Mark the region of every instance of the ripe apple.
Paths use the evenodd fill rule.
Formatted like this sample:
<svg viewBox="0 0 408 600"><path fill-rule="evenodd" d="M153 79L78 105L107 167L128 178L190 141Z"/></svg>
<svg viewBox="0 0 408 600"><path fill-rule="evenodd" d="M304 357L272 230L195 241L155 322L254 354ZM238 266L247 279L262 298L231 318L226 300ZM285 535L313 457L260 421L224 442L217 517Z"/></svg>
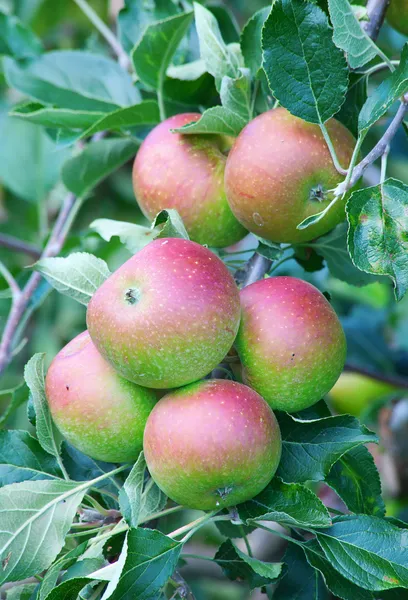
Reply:
<svg viewBox="0 0 408 600"><path fill-rule="evenodd" d="M386 14L387 20L391 26L404 35L408 36L408 5L406 0L391 0L389 7Z"/></svg>
<svg viewBox="0 0 408 600"><path fill-rule="evenodd" d="M136 460L142 448L144 427L148 416L156 402L155 392L130 382L118 375L111 366L101 356L92 342L88 332L84 331L64 347L53 360L48 370L46 378L46 395L52 416L59 429L69 442L86 454L96 459L111 462L126 462Z"/></svg>
<svg viewBox="0 0 408 600"><path fill-rule="evenodd" d="M288 412L296 412L311 406L322 398L333 386L340 375L344 365L346 354L346 342L344 332L336 314L324 296L312 285L304 281L291 277L275 277L256 282L241 290L242 320L235 344L243 366L243 380L264 397L272 408Z"/></svg>
<svg viewBox="0 0 408 600"><path fill-rule="evenodd" d="M206 510L231 506L250 499L263 490L272 478L278 466L281 453L281 435L275 416L261 396L245 385L227 380L214 380L198 382L172 392L160 400L153 410L147 422L144 437L144 450L148 468L157 485L174 501L191 508Z"/></svg>
<svg viewBox="0 0 408 600"><path fill-rule="evenodd" d="M396 387L388 383L376 380L361 374L350 372L344 372L329 393L329 401L338 413L345 413L359 416L363 411L367 407L378 399L394 391Z"/></svg>
<svg viewBox="0 0 408 600"><path fill-rule="evenodd" d="M225 152L231 147L231 140L225 136L207 135L187 135L172 133L172 129L181 127L200 118L199 113L186 113L171 117L154 128L141 145L135 160L133 170L133 184L136 197L143 213L152 220L161 209L174 208L180 213L191 239L199 243L217 247L224 247L233 244L244 237L247 232L233 215L226 199L224 187Z"/></svg>
<svg viewBox="0 0 408 600"><path fill-rule="evenodd" d="M240 314L239 292L231 275L221 260L211 251L191 241L178 238L169 238L154 240L130 259L108 278L96 292L88 305L87 320L90 335L98 349L120 374L136 383L154 388L174 388L196 381L210 372L226 355L233 343L239 326Z"/></svg>
<svg viewBox="0 0 408 600"><path fill-rule="evenodd" d="M236 217L249 231L274 242L297 243L311 240L326 233L345 218L345 203L347 198L338 201L321 221L303 230L296 229L297 225L307 217L321 211L328 206L333 197L331 190L345 178L336 171L319 126L304 121L292 115L285 108L278 108L261 114L253 120L241 131L228 156L225 173L225 187L229 204ZM340 161L344 167L348 167L356 141L349 131L338 121L331 119L326 125Z"/></svg>

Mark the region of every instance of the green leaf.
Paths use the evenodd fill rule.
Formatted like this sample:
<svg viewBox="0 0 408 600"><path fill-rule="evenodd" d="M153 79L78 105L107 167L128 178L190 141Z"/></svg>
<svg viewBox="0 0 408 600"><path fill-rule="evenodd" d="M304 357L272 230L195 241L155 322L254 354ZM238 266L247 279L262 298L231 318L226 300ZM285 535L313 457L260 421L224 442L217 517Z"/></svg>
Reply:
<svg viewBox="0 0 408 600"><path fill-rule="evenodd" d="M143 452L141 452L138 458L119 493L119 503L122 514L129 526L136 528L139 522L139 517L141 506L141 500L145 476L146 463Z"/></svg>
<svg viewBox="0 0 408 600"><path fill-rule="evenodd" d="M396 299L401 300L408 288L408 266L406 258L408 250L408 186L397 180L390 178L380 185L353 192L346 206L346 210L349 223L348 246L351 257L355 266L365 272L377 275L388 275L394 282Z"/></svg>
<svg viewBox="0 0 408 600"><path fill-rule="evenodd" d="M111 113L104 116L96 122L83 133L81 137L88 137L99 131L112 131L125 130L137 126L155 125L160 122L160 117L159 108L157 102L152 100L145 100L138 104L128 107L119 109Z"/></svg>
<svg viewBox="0 0 408 600"><path fill-rule="evenodd" d="M60 572L67 569L76 562L79 557L81 557L86 550L88 543L84 542L65 554L56 561L52 565L45 574L40 587L38 595L38 600L45 600L52 591L55 586L60 575Z"/></svg>
<svg viewBox="0 0 408 600"><path fill-rule="evenodd" d="M139 523L143 523L149 520L152 515L164 509L167 503L167 497L151 478L143 490L139 515Z"/></svg>
<svg viewBox="0 0 408 600"><path fill-rule="evenodd" d="M216 134L232 136L236 137L245 126L247 122L245 119L225 108L221 106L216 106L206 110L198 121L186 125L181 128L174 129L174 131L185 134Z"/></svg>
<svg viewBox="0 0 408 600"><path fill-rule="evenodd" d="M311 242L307 243L307 247L314 249L318 254L324 258L332 276L355 286L364 286L370 284L379 279L378 277L364 272L357 268L352 261L347 246L347 233L348 227L346 223L342 223L327 234Z"/></svg>
<svg viewBox="0 0 408 600"><path fill-rule="evenodd" d="M282 437L282 458L276 474L286 482L323 481L329 472L333 464L346 452L359 445L378 441L377 436L371 432L355 418L348 415L335 416L311 420L302 420L293 415L279 412L278 416Z"/></svg>
<svg viewBox="0 0 408 600"><path fill-rule="evenodd" d="M273 596L273 600L329 600L329 595L322 578L317 570L309 565L301 548L295 545L289 544L284 556L283 560L288 569L280 581L276 590Z"/></svg>
<svg viewBox="0 0 408 600"><path fill-rule="evenodd" d="M364 515L346 515L336 519L333 526L323 531L316 531L317 539L327 559L338 572L357 585L369 590L378 591L401 587L408 588L408 530L398 528L384 520L377 517Z"/></svg>
<svg viewBox="0 0 408 600"><path fill-rule="evenodd" d="M5 112L0 112L0 133L2 141L0 148L0 182L17 196L29 202L41 202L56 184L60 177L61 166L69 155L66 149L57 150L57 146L42 129L30 123L9 117Z"/></svg>
<svg viewBox="0 0 408 600"><path fill-rule="evenodd" d="M100 140L87 145L83 151L78 155L65 162L62 171L62 178L65 186L77 196L82 197L89 193L93 188L109 175L116 170L134 156L137 151L138 145L135 141L117 138Z"/></svg>
<svg viewBox="0 0 408 600"><path fill-rule="evenodd" d="M26 383L30 390L33 400L36 418L36 429L39 442L44 450L55 457L59 457L59 445L55 438L55 426L52 420L45 394L44 367L44 360L45 354L36 353L27 363L24 370L24 375Z"/></svg>
<svg viewBox="0 0 408 600"><path fill-rule="evenodd" d="M104 561L100 559L90 558L80 560L64 574L63 580L55 587L54 587L46 597L46 600L67 600L77 598L79 593L89 582L89 575L101 566Z"/></svg>
<svg viewBox="0 0 408 600"><path fill-rule="evenodd" d="M152 223L152 227L156 232L155 237L156 239L172 237L187 239L189 239L189 237L179 213L174 209L166 209L159 212Z"/></svg>
<svg viewBox="0 0 408 600"><path fill-rule="evenodd" d="M340 110L335 116L357 139L358 136L358 124L359 114L363 106L367 99L367 77L358 74L350 73L350 84L345 101Z"/></svg>
<svg viewBox="0 0 408 600"><path fill-rule="evenodd" d="M101 118L105 116L104 112L83 111L67 109L60 109L46 106L40 103L32 102L16 105L10 113L10 117L15 117L21 120L38 125L42 125L48 128L58 128L81 129L90 127Z"/></svg>
<svg viewBox="0 0 408 600"><path fill-rule="evenodd" d="M361 67L374 58L377 54L377 49L374 43L365 32L361 26L348 0L330 0L328 1L331 20L334 28L333 40L337 47L345 51L350 67L354 69Z"/></svg>
<svg viewBox="0 0 408 600"><path fill-rule="evenodd" d="M13 587L6 591L6 597L5 595L6 600L31 600L35 597L34 593L39 583L29 583L27 584L20 585L16 587Z"/></svg>
<svg viewBox="0 0 408 600"><path fill-rule="evenodd" d="M362 514L374 515L380 517L385 515L385 507L381 495L381 484L379 474L375 465L372 455L365 446L359 446L343 455L332 467L326 479L326 483L333 488L345 503L351 512Z"/></svg>
<svg viewBox="0 0 408 600"><path fill-rule="evenodd" d="M283 250L280 244L272 242L258 236L255 236L259 243L256 252L262 256L270 260L274 261L279 259L283 255Z"/></svg>
<svg viewBox="0 0 408 600"><path fill-rule="evenodd" d="M138 528L129 530L127 538L127 553L122 572L115 591L109 596L110 600L146 600L157 597L159 591L165 584L174 572L183 544L172 539L158 531L149 529Z"/></svg>
<svg viewBox="0 0 408 600"><path fill-rule="evenodd" d="M28 400L28 389L25 383L22 384L13 389L0 391L0 396L8 395L11 394L11 398L9 403L3 413L0 417L0 425L3 425L7 420L22 404Z"/></svg>
<svg viewBox="0 0 408 600"><path fill-rule="evenodd" d="M226 43L234 43L239 41L240 28L231 9L224 5L221 0L218 2L210 2L206 3L206 8L212 12L218 23L221 34Z"/></svg>
<svg viewBox="0 0 408 600"><path fill-rule="evenodd" d="M361 588L358 584L356 585L341 575L330 563L326 558L316 540L311 540L302 546L309 564L321 573L328 588L335 596L344 600L374 600L373 594L369 591Z"/></svg>
<svg viewBox="0 0 408 600"><path fill-rule="evenodd" d="M130 75L113 60L103 56L82 51L64 50L49 52L34 60L21 64L10 58L4 60L5 74L9 85L24 94L41 102L63 108L77 110L110 112L119 107L123 107L135 104L140 100L140 95L132 82Z"/></svg>
<svg viewBox="0 0 408 600"><path fill-rule="evenodd" d="M118 19L118 28L119 38L124 49L129 53L140 39L147 25L153 22L164 19L177 13L177 8L175 3L170 0L155 0L152 2L140 2L140 0L125 0L125 7L119 12Z"/></svg>
<svg viewBox="0 0 408 600"><path fill-rule="evenodd" d="M222 104L225 109L229 110L236 115L242 118L246 123L252 118L251 97L251 81L249 69L241 69L241 73L240 77L233 79L227 76L223 77L221 82L220 95Z"/></svg>
<svg viewBox="0 0 408 600"><path fill-rule="evenodd" d="M337 113L344 101L348 85L348 76L347 67L343 53L333 44L332 35L326 15L317 5L301 0L276 0L263 28L262 46L264 59L263 66L272 92L279 102L293 114L311 123L323 123Z"/></svg>
<svg viewBox="0 0 408 600"><path fill-rule="evenodd" d="M0 487L14 483L25 481L59 478L62 474L54 457L44 450L36 439L31 436L27 431L11 430L9 431L0 431Z"/></svg>
<svg viewBox="0 0 408 600"><path fill-rule="evenodd" d="M226 45L222 37L218 23L214 15L206 8L194 1L194 10L196 27L199 39L200 55L206 65L207 71L217 80L221 80L225 75L234 78L239 76L240 59L236 54L231 46Z"/></svg>
<svg viewBox="0 0 408 600"><path fill-rule="evenodd" d="M315 528L328 527L331 523L331 518L326 508L320 500L311 490L300 484L285 484L275 477L271 482L259 495L239 506L238 509L241 519L249 524L253 524L257 521L274 521L290 527L307 527Z"/></svg>
<svg viewBox="0 0 408 600"><path fill-rule="evenodd" d="M139 41L132 52L132 59L136 73L140 80L146 85L156 89L162 88L168 66L177 48L185 34L192 20L192 12L172 16L148 25Z"/></svg>
<svg viewBox="0 0 408 600"><path fill-rule="evenodd" d="M70 297L84 305L88 304L93 294L111 274L106 263L102 260L89 253L79 253L73 253L66 258L46 258L42 259L35 264L34 268L41 273L52 286L60 293Z"/></svg>
<svg viewBox="0 0 408 600"><path fill-rule="evenodd" d="M3 567L0 573L0 583L8 581L18 581L34 575L48 568L61 549L67 532L70 528L78 506L82 500L89 483L80 484L73 482L52 480L48 481L33 481L12 484L0 489L0 557Z"/></svg>
<svg viewBox="0 0 408 600"><path fill-rule="evenodd" d="M140 250L154 239L155 239L156 233L153 229L132 223L107 219L97 219L90 224L90 228L98 233L104 240L109 242L114 237L118 237L123 245L133 254L134 254Z"/></svg>
<svg viewBox="0 0 408 600"><path fill-rule="evenodd" d="M262 47L261 43L262 29L271 9L270 5L266 7L261 9L252 15L243 28L240 41L242 53L244 58L245 66L249 68L255 77L262 66Z"/></svg>
<svg viewBox="0 0 408 600"><path fill-rule="evenodd" d="M242 538L250 534L256 529L256 525L252 526L242 525L241 523L232 521L216 521L215 524L221 535L225 537L234 539L238 538Z"/></svg>
<svg viewBox="0 0 408 600"><path fill-rule="evenodd" d="M408 43L406 43L403 48L399 65L394 72L389 75L374 91L369 97L362 108L360 113L358 122L360 133L364 135L372 125L378 121L398 98L408 90Z"/></svg>
<svg viewBox="0 0 408 600"><path fill-rule="evenodd" d="M27 28L15 15L7 15L0 11L0 55L8 55L18 59L23 59L35 57L42 53L43 49L42 45L40 41L29 28Z"/></svg>
<svg viewBox="0 0 408 600"><path fill-rule="evenodd" d="M280 576L283 565L282 563L268 563L249 556L242 552L235 546L231 540L226 540L219 548L213 560L220 566L227 577L232 580L246 580L251 590L268 584L275 580Z"/></svg>

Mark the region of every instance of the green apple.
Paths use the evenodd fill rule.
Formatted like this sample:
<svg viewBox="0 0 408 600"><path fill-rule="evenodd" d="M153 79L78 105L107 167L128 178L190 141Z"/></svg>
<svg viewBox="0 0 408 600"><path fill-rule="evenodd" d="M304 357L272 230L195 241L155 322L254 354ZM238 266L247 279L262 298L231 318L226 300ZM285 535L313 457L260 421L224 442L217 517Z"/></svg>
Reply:
<svg viewBox="0 0 408 600"><path fill-rule="evenodd" d="M156 402L156 397L153 391L129 382L116 373L109 363L104 360L95 347L87 331L76 337L61 350L53 360L46 375L46 394L51 414L58 428L67 440L78 449L93 458L110 462L126 462L135 461L142 449L143 433L147 418Z"/></svg>
<svg viewBox="0 0 408 600"><path fill-rule="evenodd" d="M95 293L88 306L87 315L88 330L97 348L119 373L131 381L147 387L164 389L178 387L200 379L209 373L225 356L232 346L238 329L240 317L240 305L238 288L224 263L211 251L191 241L178 238L168 238L153 241L130 259L108 278Z"/></svg>
<svg viewBox="0 0 408 600"><path fill-rule="evenodd" d="M320 212L327 207L333 198L332 191L344 178L335 168L325 140L319 126L304 121L292 115L283 107L260 114L241 131L228 156L225 173L225 187L229 204L237 219L250 231L262 237L275 242L295 243L309 241L326 233L345 218L345 205L347 197L338 201L319 223L299 231L296 226L307 217ZM346 168L349 164L355 144L354 136L339 122L332 118L326 125L340 162Z"/></svg>
<svg viewBox="0 0 408 600"><path fill-rule="evenodd" d="M207 380L192 384L168 394L157 403L147 422L144 437L144 449L147 465L155 482L172 500L187 507L204 510L233 506L250 499L263 490L272 478L278 466L281 453L281 439L279 427L274 414L261 396L245 385L227 380Z"/></svg>
<svg viewBox="0 0 408 600"><path fill-rule="evenodd" d="M379 381L361 374L350 372L344 372L329 393L329 399L335 410L339 413L346 413L358 416L372 403L395 390L395 386L385 382Z"/></svg>
<svg viewBox="0 0 408 600"><path fill-rule="evenodd" d="M224 247L233 244L243 238L247 232L233 215L226 199L224 187L224 174L227 152L231 145L231 140L225 136L207 135L185 135L178 133L172 133L172 129L179 128L200 118L200 113L185 113L170 117L154 128L143 142L137 154L133 169L133 184L136 197L143 213L152 220L161 209L176 208L183 220L191 239L201 244L217 247Z"/></svg>
<svg viewBox="0 0 408 600"><path fill-rule="evenodd" d="M387 19L390 25L402 34L408 36L408 4L407 0L391 0L390 4L386 13Z"/></svg>
<svg viewBox="0 0 408 600"><path fill-rule="evenodd" d="M274 277L259 281L244 288L241 292L242 319L235 345L243 366L243 380L265 398L271 408L289 412L296 412L309 407L320 400L331 389L343 370L346 354L346 342L344 333L337 315L321 292L309 283L293 277Z"/></svg>

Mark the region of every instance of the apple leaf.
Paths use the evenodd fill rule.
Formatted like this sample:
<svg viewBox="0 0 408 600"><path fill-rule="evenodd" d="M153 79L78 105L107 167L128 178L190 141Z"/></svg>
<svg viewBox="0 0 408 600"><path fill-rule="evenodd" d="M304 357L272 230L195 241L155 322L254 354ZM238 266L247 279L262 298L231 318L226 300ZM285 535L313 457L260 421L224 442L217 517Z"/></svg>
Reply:
<svg viewBox="0 0 408 600"><path fill-rule="evenodd" d="M155 89L162 89L167 69L174 54L177 48L188 29L192 20L193 12L181 13L147 25L140 39L132 51L132 59L136 73L140 80L146 85Z"/></svg>
<svg viewBox="0 0 408 600"><path fill-rule="evenodd" d="M253 524L257 521L274 521L290 527L309 527L313 528L328 527L331 523L331 518L326 508L318 497L310 490L301 484L286 484L275 477L264 490L254 498L238 506L239 515L243 521Z"/></svg>
<svg viewBox="0 0 408 600"><path fill-rule="evenodd" d="M114 237L118 237L123 245L133 254L137 252L154 239L155 239L156 233L153 229L140 225L121 221L117 221L109 219L97 219L90 224L90 228L98 233L104 240L109 242Z"/></svg>
<svg viewBox="0 0 408 600"><path fill-rule="evenodd" d="M21 405L28 400L28 396L29 394L28 389L25 383L23 383L14 388L0 391L0 398L4 396L11 395L11 398L7 406L0 416L0 425L3 425L7 420L14 412Z"/></svg>
<svg viewBox="0 0 408 600"><path fill-rule="evenodd" d="M111 274L107 265L104 261L88 253L77 252L70 255L66 258L59 257L42 259L35 264L34 268L41 273L54 288L60 293L70 297L82 304L87 305L94 293Z"/></svg>
<svg viewBox="0 0 408 600"><path fill-rule="evenodd" d="M247 582L251 590L268 584L277 579L281 575L283 563L271 563L262 561L247 555L237 548L231 540L226 540L219 548L213 560L220 566L227 577L232 580L243 580Z"/></svg>
<svg viewBox="0 0 408 600"><path fill-rule="evenodd" d="M289 544L284 556L283 561L287 569L278 586L273 596L273 600L329 600L329 593L319 572L314 569L307 561L304 553L301 548L293 544Z"/></svg>
<svg viewBox="0 0 408 600"><path fill-rule="evenodd" d="M119 503L122 514L128 524L132 527L136 528L138 525L141 506L141 500L144 483L146 464L143 452L141 452L138 458L119 493Z"/></svg>
<svg viewBox="0 0 408 600"><path fill-rule="evenodd" d="M357 585L372 591L380 591L395 588L408 587L408 529L401 529L384 520L377 517L364 515L346 515L337 518L331 527L326 530L316 531L316 537L327 559L339 573Z"/></svg>
<svg viewBox="0 0 408 600"><path fill-rule="evenodd" d="M66 188L79 197L84 197L98 184L130 159L135 156L138 148L138 143L134 140L116 138L110 139L95 141L91 144L87 145L81 153L65 162L62 171L62 178Z"/></svg>
<svg viewBox="0 0 408 600"><path fill-rule="evenodd" d="M302 420L295 416L279 412L278 416L282 437L282 455L277 474L283 481L288 482L302 483L308 481L323 481L328 474L333 464L346 452L359 445L378 441L377 436L371 432L355 418L348 415L331 416L319 419Z"/></svg>
<svg viewBox="0 0 408 600"><path fill-rule="evenodd" d="M42 448L37 439L33 438L27 431L12 430L8 431L0 431L0 486L3 487L10 484L25 481L32 481L36 480L57 478L61 477L61 471L55 458Z"/></svg>
<svg viewBox="0 0 408 600"><path fill-rule="evenodd" d="M358 123L360 134L364 135L372 125L378 121L388 110L397 99L408 90L408 43L406 43L403 48L399 65L373 92L368 98L360 111Z"/></svg>
<svg viewBox="0 0 408 600"><path fill-rule="evenodd" d="M206 65L207 70L217 81L221 81L224 76L228 76L235 79L239 76L239 69L242 65L240 56L235 53L230 45L226 45L222 37L217 20L213 14L206 8L194 1L194 7L195 21L199 40L200 54Z"/></svg>
<svg viewBox="0 0 408 600"><path fill-rule="evenodd" d="M361 26L348 0L329 0L329 11L334 30L333 40L337 47L345 51L350 67L354 69L361 67L373 59L377 54L378 49L374 43Z"/></svg>
<svg viewBox="0 0 408 600"><path fill-rule="evenodd" d="M365 446L358 446L345 454L333 465L325 481L330 487L334 489L344 502L351 512L359 514L365 514L374 515L380 517L385 515L385 507L384 502L381 496L381 484L379 474L375 465L373 457L369 451Z"/></svg>
<svg viewBox="0 0 408 600"><path fill-rule="evenodd" d="M117 108L135 104L141 100L140 94L134 85L129 74L113 60L101 55L83 51L70 50L48 52L33 60L24 63L19 63L13 59L8 57L4 59L5 75L10 86L15 88L23 94L40 102L60 108L77 110L111 112Z"/></svg>
<svg viewBox="0 0 408 600"><path fill-rule="evenodd" d="M90 575L104 563L104 559L92 558L83 558L65 572L62 580L59 584L52 588L46 596L44 596L44 600L64 600L77 598L79 593L84 587L90 583Z"/></svg>
<svg viewBox="0 0 408 600"><path fill-rule="evenodd" d="M124 4L124 8L120 10L118 17L118 32L120 41L126 52L130 53L131 51L138 42L143 34L144 30L150 23L164 19L177 13L177 5L171 0L161 0L158 2L143 2L131 0L125 0Z"/></svg>
<svg viewBox="0 0 408 600"><path fill-rule="evenodd" d="M244 58L245 66L250 69L255 77L262 66L262 44L261 46L262 29L271 9L270 5L266 7L261 9L252 15L243 28L240 41L242 53Z"/></svg>
<svg viewBox="0 0 408 600"><path fill-rule="evenodd" d="M251 81L249 69L241 69L241 73L240 77L233 79L227 76L223 76L221 83L220 94L222 106L247 122L251 119L252 115L251 100Z"/></svg>
<svg viewBox="0 0 408 600"><path fill-rule="evenodd" d="M156 216L152 224L152 228L155 232L155 239L171 237L189 239L189 237L179 213L174 209L166 209L159 212Z"/></svg>
<svg viewBox="0 0 408 600"><path fill-rule="evenodd" d="M6 486L0 490L0 557L3 567L0 573L0 582L21 580L34 575L48 568L57 555L63 545L65 536L70 528L77 509L90 483L81 484L59 480L43 480L17 483Z"/></svg>
<svg viewBox="0 0 408 600"><path fill-rule="evenodd" d="M334 596L346 600L374 600L374 596L371 592L356 585L341 575L332 565L327 559L316 540L309 540L302 548L310 565L321 573L327 586Z"/></svg>
<svg viewBox="0 0 408 600"><path fill-rule="evenodd" d="M37 353L27 362L24 371L24 375L26 383L30 390L32 396L36 419L36 429L39 442L44 450L55 457L59 457L59 445L56 440L55 435L56 431L55 426L52 420L45 394L44 367L44 360L45 354Z"/></svg>
<svg viewBox="0 0 408 600"><path fill-rule="evenodd" d="M236 137L248 122L239 115L221 106L217 106L208 109L204 112L199 120L176 129L173 131L185 134L218 134Z"/></svg>
<svg viewBox="0 0 408 600"><path fill-rule="evenodd" d="M127 538L127 546L124 550L125 556L124 564L115 590L108 596L110 600L130 600L136 598L140 600L147 600L157 596L159 591L166 583L173 573L179 558L183 544L172 539L160 532L152 529L137 528L129 531Z"/></svg>
<svg viewBox="0 0 408 600"><path fill-rule="evenodd" d="M323 11L315 4L301 0L276 0L262 30L263 66L272 92L279 102L293 114L311 123L323 123L337 113L344 101L348 86L348 74L346 62L343 53L334 45L327 17Z"/></svg>
<svg viewBox="0 0 408 600"><path fill-rule="evenodd" d="M106 114L103 112L53 108L37 102L30 102L28 103L20 104L16 106L10 111L9 116L17 118L21 120L50 128L82 129L90 127Z"/></svg>
<svg viewBox="0 0 408 600"><path fill-rule="evenodd" d="M44 51L40 41L29 28L28 28L15 16L6 14L0 11L0 55L8 55L18 59L24 59L36 57Z"/></svg>
<svg viewBox="0 0 408 600"><path fill-rule="evenodd" d="M38 600L45 600L55 586L60 575L60 572L65 570L74 565L77 559L83 555L87 548L87 542L83 542L54 562L52 566L49 568L42 581L38 593Z"/></svg>
<svg viewBox="0 0 408 600"><path fill-rule="evenodd" d="M346 210L349 223L348 246L351 257L355 266L365 272L377 275L388 275L394 282L396 299L400 300L408 289L408 266L407 262L408 242L408 186L397 180L389 178L381 185L355 191L347 202Z"/></svg>

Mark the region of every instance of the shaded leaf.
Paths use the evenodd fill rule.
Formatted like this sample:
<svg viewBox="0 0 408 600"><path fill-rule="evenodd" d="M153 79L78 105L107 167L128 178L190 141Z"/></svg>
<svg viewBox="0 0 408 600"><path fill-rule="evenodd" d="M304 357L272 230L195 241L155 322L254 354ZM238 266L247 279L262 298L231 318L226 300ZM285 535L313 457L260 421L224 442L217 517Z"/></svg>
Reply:
<svg viewBox="0 0 408 600"><path fill-rule="evenodd" d="M273 596L273 600L328 600L329 596L328 591L324 584L323 580L319 573L308 563L302 549L295 545L289 544L284 556L283 560L288 569L280 581L276 590Z"/></svg>
<svg viewBox="0 0 408 600"><path fill-rule="evenodd" d="M262 49L261 38L263 25L271 10L270 5L255 12L242 29L240 42L241 44L241 48L245 63L245 66L249 68L255 77L262 65Z"/></svg>
<svg viewBox="0 0 408 600"><path fill-rule="evenodd" d="M319 7L311 3L300 0L276 0L263 28L262 43L264 60L263 65L272 92L279 102L293 114L311 123L323 123L337 113L344 101L348 85L348 75L346 63L342 52L334 45L327 17Z"/></svg>
<svg viewBox="0 0 408 600"><path fill-rule="evenodd" d="M152 224L152 228L156 230L155 237L157 239L171 237L189 239L189 237L179 213L174 209L166 209L159 212Z"/></svg>
<svg viewBox="0 0 408 600"><path fill-rule="evenodd" d="M35 57L42 53L43 49L40 41L29 28L20 21L16 16L6 14L0 11L0 54L12 56L17 59L23 59Z"/></svg>
<svg viewBox="0 0 408 600"><path fill-rule="evenodd" d="M135 528L138 526L141 507L141 500L145 476L146 463L143 452L141 452L138 458L119 493L119 503L122 514L126 521L130 526Z"/></svg>
<svg viewBox="0 0 408 600"><path fill-rule="evenodd" d="M87 305L94 293L111 274L106 263L102 260L89 253L77 252L79 253L73 253L66 258L59 257L42 259L35 264L35 270L39 271L57 291L74 299L82 304Z"/></svg>
<svg viewBox="0 0 408 600"><path fill-rule="evenodd" d="M161 20L177 13L177 8L175 3L170 0L156 0L152 2L140 2L140 0L124 0L125 7L119 12L118 19L118 28L119 38L124 49L129 53L140 39L147 25L155 21Z"/></svg>
<svg viewBox="0 0 408 600"><path fill-rule="evenodd" d="M29 391L25 383L23 383L17 387L13 389L7 390L3 390L0 392L0 396L11 394L11 398L6 408L3 413L0 417L0 425L4 424L7 420L22 404L28 400Z"/></svg>
<svg viewBox="0 0 408 600"><path fill-rule="evenodd" d="M354 264L363 271L377 275L388 275L394 282L396 299L401 300L408 288L408 264L406 258L408 250L408 186L395 179L387 179L383 184L354 192L347 203L346 210L349 223L348 242L349 251Z"/></svg>

